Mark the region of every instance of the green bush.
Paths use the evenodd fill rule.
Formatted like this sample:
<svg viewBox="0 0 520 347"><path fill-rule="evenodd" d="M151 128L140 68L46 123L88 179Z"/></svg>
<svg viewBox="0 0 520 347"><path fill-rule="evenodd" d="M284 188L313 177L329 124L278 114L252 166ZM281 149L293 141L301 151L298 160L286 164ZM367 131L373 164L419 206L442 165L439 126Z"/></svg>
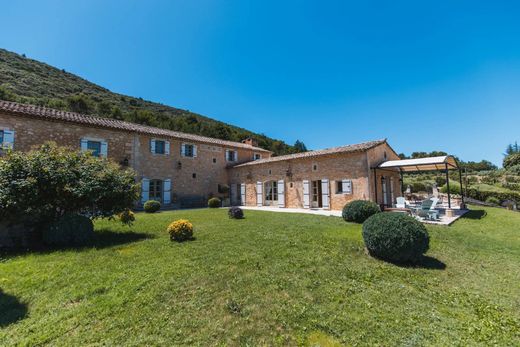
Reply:
<svg viewBox="0 0 520 347"><path fill-rule="evenodd" d="M485 201L489 197L494 197L501 201L505 201L507 200L514 201L518 203L520 202L520 192L513 191L502 188L497 187L484 184L473 186L468 188L468 196L474 199L481 201Z"/></svg>
<svg viewBox="0 0 520 347"><path fill-rule="evenodd" d="M180 242L194 238L193 237L193 225L187 220L182 219L172 222L167 228L167 232L169 233L171 241L176 241Z"/></svg>
<svg viewBox="0 0 520 347"><path fill-rule="evenodd" d="M487 197L485 202L496 205L500 205L500 200L497 198L493 196L488 196L490 197Z"/></svg>
<svg viewBox="0 0 520 347"><path fill-rule="evenodd" d="M122 170L119 165L107 159L94 157L89 153L83 153L63 147L59 147L52 143L46 143L36 150L28 152L12 151L0 158L0 220L16 222L24 221L30 216L37 223L49 224L60 219L63 214L80 214L95 218L111 217L133 207L139 195L133 170Z"/></svg>
<svg viewBox="0 0 520 347"><path fill-rule="evenodd" d="M423 255L429 249L429 236L425 226L414 218L402 213L379 213L367 219L364 223L362 229L362 233L365 245L367 249L372 256L393 262L400 263L416 263L420 261Z"/></svg>
<svg viewBox="0 0 520 347"><path fill-rule="evenodd" d="M450 194L462 195L461 194L460 184L458 182L452 181L450 179ZM446 193L448 192L447 185L445 185L441 187L441 191L442 193Z"/></svg>
<svg viewBox="0 0 520 347"><path fill-rule="evenodd" d="M67 214L58 220L52 223L46 228L44 228L42 235L44 243L50 246L60 247L69 246L82 246L90 244L92 242L94 235L94 229L92 221L87 217L75 214Z"/></svg>
<svg viewBox="0 0 520 347"><path fill-rule="evenodd" d="M512 174L515 175L520 176L520 164L514 164L516 165L512 165L507 168L507 172Z"/></svg>
<svg viewBox="0 0 520 347"><path fill-rule="evenodd" d="M350 222L363 223L366 219L375 214L380 212L380 207L375 203L371 201L363 200L354 200L343 207L342 215L344 220Z"/></svg>
<svg viewBox="0 0 520 347"><path fill-rule="evenodd" d="M122 224L127 225L132 225L135 220L135 214L129 209L122 212L118 215L118 217L122 223Z"/></svg>
<svg viewBox="0 0 520 347"><path fill-rule="evenodd" d="M228 214L229 218L236 219L240 219L244 218L244 214L242 209L239 207L231 207L230 209L229 207Z"/></svg>
<svg viewBox="0 0 520 347"><path fill-rule="evenodd" d="M520 153L514 153L506 156L503 161L503 166L506 170L507 169L513 166L520 165Z"/></svg>
<svg viewBox="0 0 520 347"><path fill-rule="evenodd" d="M160 210L161 206L161 204L159 201L153 200L149 200L145 202L143 206L145 212L148 213L154 213Z"/></svg>
<svg viewBox="0 0 520 347"><path fill-rule="evenodd" d="M213 197L215 198L210 198L208 201L208 207L211 208L217 208L221 206L221 200L219 198Z"/></svg>

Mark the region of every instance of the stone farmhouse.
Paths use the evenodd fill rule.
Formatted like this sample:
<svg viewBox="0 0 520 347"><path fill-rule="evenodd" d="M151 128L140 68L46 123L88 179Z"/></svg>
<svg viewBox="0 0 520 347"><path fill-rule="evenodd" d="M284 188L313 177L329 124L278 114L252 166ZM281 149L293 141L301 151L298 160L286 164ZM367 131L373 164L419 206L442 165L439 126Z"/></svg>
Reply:
<svg viewBox="0 0 520 347"><path fill-rule="evenodd" d="M150 199L159 200L166 208L185 208L205 205L208 198L214 196L230 199L229 203L233 205L290 207L295 208L317 208L339 210L349 201L359 199L371 200L383 205L389 205L402 193L399 170L376 171L371 169L388 160L399 160L398 156L385 140L380 140L283 156L272 156L271 152L258 147L253 138L235 142L173 131L116 120L0 100L0 142L2 150L9 149L27 151L47 141L53 141L62 146L67 146L74 150L92 151L93 155L110 158L124 167L134 168L142 188L140 205Z"/></svg>

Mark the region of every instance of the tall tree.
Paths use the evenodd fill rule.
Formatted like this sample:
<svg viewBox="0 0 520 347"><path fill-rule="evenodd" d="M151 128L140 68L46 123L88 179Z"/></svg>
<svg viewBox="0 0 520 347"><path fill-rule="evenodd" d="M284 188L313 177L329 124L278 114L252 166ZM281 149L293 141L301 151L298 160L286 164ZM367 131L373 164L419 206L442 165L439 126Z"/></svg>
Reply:
<svg viewBox="0 0 520 347"><path fill-rule="evenodd" d="M305 144L301 141L300 140L296 140L296 141L293 147L294 147L294 152L296 153L307 152L308 150Z"/></svg>

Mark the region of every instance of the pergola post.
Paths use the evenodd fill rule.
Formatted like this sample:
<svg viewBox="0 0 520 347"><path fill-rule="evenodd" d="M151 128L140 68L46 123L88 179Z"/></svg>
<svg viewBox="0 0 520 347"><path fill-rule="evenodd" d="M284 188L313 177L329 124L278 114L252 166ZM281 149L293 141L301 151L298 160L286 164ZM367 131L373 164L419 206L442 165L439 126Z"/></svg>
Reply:
<svg viewBox="0 0 520 347"><path fill-rule="evenodd" d="M446 180L447 189L448 201L448 206L451 210L451 198L450 193L449 176L448 165L446 162L445 166Z"/></svg>
<svg viewBox="0 0 520 347"><path fill-rule="evenodd" d="M400 181L401 195L402 196L404 197L404 179L402 170L399 168L400 177Z"/></svg>
<svg viewBox="0 0 520 347"><path fill-rule="evenodd" d="M459 172L459 181L460 185L461 199L462 206L466 205L465 204L464 197L463 185L462 178L462 172L460 168L460 166L458 170Z"/></svg>

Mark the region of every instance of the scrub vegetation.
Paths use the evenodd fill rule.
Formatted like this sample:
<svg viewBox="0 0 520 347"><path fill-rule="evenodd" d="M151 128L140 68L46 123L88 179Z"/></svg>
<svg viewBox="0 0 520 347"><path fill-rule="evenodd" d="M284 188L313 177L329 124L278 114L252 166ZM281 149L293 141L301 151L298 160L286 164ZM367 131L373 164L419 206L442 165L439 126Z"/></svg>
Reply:
<svg viewBox="0 0 520 347"><path fill-rule="evenodd" d="M2 345L251 345L382 345L386 346L515 345L520 344L520 313L518 309L520 294L520 254L519 213L503 209L476 207L451 227L427 226L430 237L430 248L423 260L415 266L400 266L373 258L365 253L360 224L346 223L341 218L309 215L247 211L247 219L229 219L226 209L207 209L163 212L158 214L137 213L134 225L129 229L118 221L96 220L94 246L6 256L0 262L0 339ZM181 243L171 241L165 227L177 219L189 219L196 231L194 240Z"/></svg>

